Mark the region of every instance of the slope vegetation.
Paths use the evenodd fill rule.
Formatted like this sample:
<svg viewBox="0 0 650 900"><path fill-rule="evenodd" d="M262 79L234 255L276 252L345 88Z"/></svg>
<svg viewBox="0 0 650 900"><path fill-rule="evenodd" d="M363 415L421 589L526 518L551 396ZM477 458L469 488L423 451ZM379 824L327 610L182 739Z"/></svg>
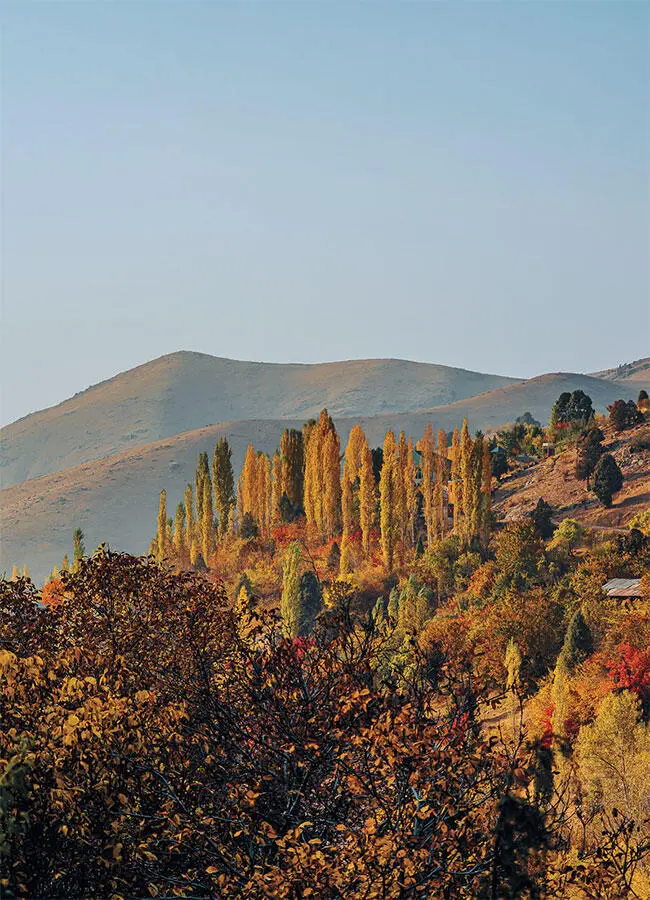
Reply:
<svg viewBox="0 0 650 900"><path fill-rule="evenodd" d="M196 429L27 481L0 491L0 503L3 537L0 547L0 572L15 564L28 564L32 575L41 579L70 547L72 529L80 525L86 534L88 548L105 540L115 547L137 552L146 551L153 531L160 489L167 489L170 516L194 472L199 451L207 450L211 454L218 437L227 436L232 449L234 470L238 476L247 445L252 442L258 450L273 453L285 427L302 427L303 418L237 421ZM351 426L360 420L372 447L381 445L388 427L420 438L430 420L435 429L451 430L467 417L473 431L500 425L529 410L539 421L547 422L553 403L562 391L583 388L601 411L618 396L633 396L618 385L581 375L555 374L521 382L454 403L425 410L365 417L335 417L343 448Z"/></svg>

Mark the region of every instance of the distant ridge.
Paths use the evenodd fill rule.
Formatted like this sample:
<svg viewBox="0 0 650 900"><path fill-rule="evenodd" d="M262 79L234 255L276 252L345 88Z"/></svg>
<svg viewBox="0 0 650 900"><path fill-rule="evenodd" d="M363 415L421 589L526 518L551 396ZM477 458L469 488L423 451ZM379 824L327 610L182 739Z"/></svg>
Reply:
<svg viewBox="0 0 650 900"><path fill-rule="evenodd" d="M56 406L28 415L0 430L0 485L5 486L114 454L127 447L140 445L212 424L235 420L300 418L302 422L327 407L333 416L361 417L433 407L467 398L491 389L515 383L517 379L431 364L392 359L355 360L320 364L286 364L239 361L181 350L138 366L91 387Z"/></svg>
<svg viewBox="0 0 650 900"><path fill-rule="evenodd" d="M211 452L218 437L226 435L233 450L233 465L238 476L248 442L265 452L274 452L285 426L301 426L304 416L293 419L263 419L229 422L193 430L125 450L117 454L25 482L0 491L3 537L0 547L0 570L27 563L34 577L42 579L70 548L72 529L80 525L86 534L89 549L106 539L113 547L136 552L146 551L152 534L160 489L167 489L169 508L173 510L194 471L199 450ZM334 417L344 447L351 426L360 420L372 446L380 445L388 428L419 438L430 420L435 429L451 430L467 416L472 430L494 428L529 410L540 422L547 422L553 403L562 391L585 389L601 412L617 397L635 397L638 386L628 387L581 374L554 373L495 389L470 398L428 409L363 417Z"/></svg>

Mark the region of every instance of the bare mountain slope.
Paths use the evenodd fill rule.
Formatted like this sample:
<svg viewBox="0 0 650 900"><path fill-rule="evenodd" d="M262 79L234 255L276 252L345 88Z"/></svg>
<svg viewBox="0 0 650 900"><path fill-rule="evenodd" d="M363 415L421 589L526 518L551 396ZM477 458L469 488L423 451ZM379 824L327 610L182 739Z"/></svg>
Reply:
<svg viewBox="0 0 650 900"><path fill-rule="evenodd" d="M152 361L85 390L57 406L32 414L5 427L0 433L0 483L5 486L113 454L125 449L219 422L254 419L310 418L326 406L334 416L363 416L427 408L466 398L517 380L437 365L391 359L359 360L310 365L242 362L191 352L178 352Z"/></svg>
<svg viewBox="0 0 650 900"><path fill-rule="evenodd" d="M34 578L42 579L70 548L72 529L78 525L86 532L89 549L105 539L113 546L140 553L146 550L154 528L160 489L166 488L170 516L182 495L185 484L192 479L199 450L211 452L218 437L226 435L231 445L236 476L240 470L247 444L253 442L258 449L273 453L285 427L301 427L303 416L295 419L256 420L227 423L191 431L167 439L125 450L118 454L24 482L0 491L0 504L3 533L0 545L0 572L27 563ZM544 376L447 405L407 413L380 415L360 419L373 447L382 443L387 428L402 429L419 439L429 421L437 428L452 429L467 415L472 430L500 425L529 410L539 421L547 422L553 402L562 391L583 388L601 411L618 396L631 396L622 386L581 375L556 374ZM350 428L359 418L335 418L344 447Z"/></svg>
<svg viewBox="0 0 650 900"><path fill-rule="evenodd" d="M593 373L594 377L602 378L620 383L632 383L639 389L644 388L650 392L650 357L649 357L595 373Z"/></svg>

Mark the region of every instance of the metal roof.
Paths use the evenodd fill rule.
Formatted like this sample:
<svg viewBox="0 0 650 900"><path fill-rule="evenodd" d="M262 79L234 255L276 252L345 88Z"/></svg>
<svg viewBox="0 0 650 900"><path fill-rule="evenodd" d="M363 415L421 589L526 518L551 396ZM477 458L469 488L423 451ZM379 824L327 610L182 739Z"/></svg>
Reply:
<svg viewBox="0 0 650 900"><path fill-rule="evenodd" d="M603 585L603 590L611 597L641 597L640 578L614 578Z"/></svg>

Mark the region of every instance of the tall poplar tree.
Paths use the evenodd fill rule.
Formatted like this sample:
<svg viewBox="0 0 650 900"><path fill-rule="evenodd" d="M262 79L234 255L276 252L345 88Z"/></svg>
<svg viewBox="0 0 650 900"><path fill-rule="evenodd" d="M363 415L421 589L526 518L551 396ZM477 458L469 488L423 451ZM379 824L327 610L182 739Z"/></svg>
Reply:
<svg viewBox="0 0 650 900"><path fill-rule="evenodd" d="M235 503L234 478L231 457L231 449L226 438L222 437L216 444L212 464L212 479L214 495L214 505L218 520L218 530L220 537L227 533L231 510Z"/></svg>
<svg viewBox="0 0 650 900"><path fill-rule="evenodd" d="M185 507L183 503L179 502L176 509L174 520L173 539L172 539L175 558L178 566L186 566L188 558L186 539Z"/></svg>
<svg viewBox="0 0 650 900"><path fill-rule="evenodd" d="M435 503L437 524L436 525L437 534L444 535L447 530L447 514L444 499L445 490L448 480L448 474L449 467L447 437L443 429L438 429L436 460L436 499Z"/></svg>
<svg viewBox="0 0 650 900"><path fill-rule="evenodd" d="M377 498L377 490L373 467L372 451L366 442L362 455L359 477L359 512L362 537L362 548L365 556L368 557L370 553L370 544L371 530L375 521Z"/></svg>
<svg viewBox="0 0 650 900"><path fill-rule="evenodd" d="M166 499L166 492L163 488L160 493L159 502L159 507L157 523L156 544L156 558L160 563L166 558L168 549L167 544L167 522ZM75 552L75 562L77 557Z"/></svg>
<svg viewBox="0 0 650 900"><path fill-rule="evenodd" d="M209 471L206 478L205 476L202 481L203 489L203 498L201 516L201 549L204 562L207 566L215 548L215 536L214 521L212 499L212 490L210 480Z"/></svg>
<svg viewBox="0 0 650 900"><path fill-rule="evenodd" d="M434 502L435 456L433 432L430 422L426 428L420 443L421 461L421 479L420 486L423 502L423 512L427 534L427 541L429 548L432 544L435 536L435 507Z"/></svg>
<svg viewBox="0 0 650 900"><path fill-rule="evenodd" d="M399 493L399 469L397 455L397 448L394 434L390 429L386 435L383 447L383 462L380 480L380 523L382 552L386 568L391 571L393 567L394 557L399 531L399 525L396 508L396 503Z"/></svg>
<svg viewBox="0 0 650 900"><path fill-rule="evenodd" d="M458 534L461 511L462 497L462 485L460 473L460 440L457 426L453 431L452 436L451 459L451 479L453 494L453 503L454 507L453 522L454 531Z"/></svg>
<svg viewBox="0 0 650 900"><path fill-rule="evenodd" d="M305 464L303 435L300 431L293 429L285 429L282 435L280 445L280 453L282 465L282 480L280 494L285 493L292 506L295 514L303 509L304 474L304 468Z"/></svg>
<svg viewBox="0 0 650 900"><path fill-rule="evenodd" d="M295 637L299 635L300 617L300 581L301 549L300 544L293 542L288 548L283 568L283 583L280 608L284 634L288 637Z"/></svg>

